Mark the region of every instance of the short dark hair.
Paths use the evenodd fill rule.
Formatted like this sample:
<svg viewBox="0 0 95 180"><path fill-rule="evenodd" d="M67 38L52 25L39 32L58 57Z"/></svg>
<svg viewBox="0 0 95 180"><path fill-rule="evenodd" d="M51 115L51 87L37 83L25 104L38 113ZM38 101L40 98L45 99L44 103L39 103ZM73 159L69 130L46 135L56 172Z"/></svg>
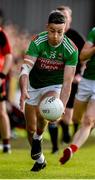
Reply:
<svg viewBox="0 0 95 180"><path fill-rule="evenodd" d="M65 23L66 19L65 21L65 17L60 11L56 10L53 10L50 14L48 20L48 24L52 23L59 24Z"/></svg>
<svg viewBox="0 0 95 180"><path fill-rule="evenodd" d="M69 13L71 17L72 15L72 11L70 7L68 6L60 5L62 6L57 7L57 10L61 11L65 11L66 9Z"/></svg>

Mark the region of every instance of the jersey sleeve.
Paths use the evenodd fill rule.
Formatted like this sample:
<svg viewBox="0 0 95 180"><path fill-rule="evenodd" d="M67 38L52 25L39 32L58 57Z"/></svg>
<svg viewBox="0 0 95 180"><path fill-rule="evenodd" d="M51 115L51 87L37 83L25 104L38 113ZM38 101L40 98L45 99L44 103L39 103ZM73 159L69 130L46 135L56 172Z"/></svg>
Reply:
<svg viewBox="0 0 95 180"><path fill-rule="evenodd" d="M65 65L76 66L78 62L78 50L74 51L71 55L70 57L69 55L69 57L66 61Z"/></svg>
<svg viewBox="0 0 95 180"><path fill-rule="evenodd" d="M34 57L38 57L39 53L38 49L34 41L31 41L31 42L27 51L26 50L26 55L28 55Z"/></svg>
<svg viewBox="0 0 95 180"><path fill-rule="evenodd" d="M87 40L87 41L92 43L93 45L95 42L95 28L94 28L88 33Z"/></svg>

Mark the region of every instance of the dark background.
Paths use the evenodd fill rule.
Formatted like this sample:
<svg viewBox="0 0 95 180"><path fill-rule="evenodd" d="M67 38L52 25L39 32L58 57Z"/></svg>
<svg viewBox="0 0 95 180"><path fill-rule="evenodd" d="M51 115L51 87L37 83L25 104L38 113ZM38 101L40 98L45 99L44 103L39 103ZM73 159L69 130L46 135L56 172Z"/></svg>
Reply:
<svg viewBox="0 0 95 180"><path fill-rule="evenodd" d="M26 29L30 32L33 33L37 33L41 31L45 30L45 26L47 22L47 18L50 11L54 9L56 9L57 6L62 5L66 5L70 6L73 12L72 18L73 17L72 27L78 31L80 33L85 36L86 36L89 30L94 26L95 18L95 0L0 0L0 8L2 8L4 10L6 18L11 22L11 21L16 24L17 24L22 28Z"/></svg>

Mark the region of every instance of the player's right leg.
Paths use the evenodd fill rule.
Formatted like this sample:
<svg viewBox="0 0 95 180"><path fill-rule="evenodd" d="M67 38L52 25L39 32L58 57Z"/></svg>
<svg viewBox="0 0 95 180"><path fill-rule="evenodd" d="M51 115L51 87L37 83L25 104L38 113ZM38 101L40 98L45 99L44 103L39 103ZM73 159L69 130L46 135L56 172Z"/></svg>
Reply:
<svg viewBox="0 0 95 180"><path fill-rule="evenodd" d="M50 137L50 138L52 145L52 152L53 154L58 152L59 149L58 144L58 123L56 122L54 123L49 123L48 125L48 129Z"/></svg>
<svg viewBox="0 0 95 180"><path fill-rule="evenodd" d="M66 142L64 143L69 143L71 140L71 138L69 130L69 126L72 119L73 109L69 108L66 108L65 111L65 113L61 119L59 123L61 125L62 129L62 133L61 142L63 143Z"/></svg>
<svg viewBox="0 0 95 180"><path fill-rule="evenodd" d="M46 165L45 157L44 156L42 150L42 131L41 134L38 134L37 129L37 113L36 115L37 107L35 106L31 106L33 105L26 104L25 107L25 113L26 123L26 127L28 134L28 139L31 146L31 157L33 160L37 160L36 161L33 166L31 170L32 171L39 171L45 167Z"/></svg>
<svg viewBox="0 0 95 180"><path fill-rule="evenodd" d="M64 117L63 115L61 122L60 120L60 124L62 128L62 142L69 143L71 140L71 136L69 130L69 126L72 119L73 111L75 97L75 93L76 95L78 85L74 83L72 83L72 86L70 96L66 106L65 112ZM77 124L78 126L78 121ZM75 128L75 123L74 126Z"/></svg>
<svg viewBox="0 0 95 180"><path fill-rule="evenodd" d="M10 141L11 135L11 131L9 117L7 113L6 102L6 97L7 99L6 94L6 81L3 81L1 86L0 87L0 131L3 144L3 152L6 153L11 153L11 145Z"/></svg>

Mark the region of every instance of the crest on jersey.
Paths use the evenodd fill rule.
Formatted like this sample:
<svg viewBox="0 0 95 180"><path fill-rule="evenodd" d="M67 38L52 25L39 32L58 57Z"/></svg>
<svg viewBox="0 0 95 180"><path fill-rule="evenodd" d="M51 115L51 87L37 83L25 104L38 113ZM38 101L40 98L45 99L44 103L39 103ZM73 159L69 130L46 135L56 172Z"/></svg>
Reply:
<svg viewBox="0 0 95 180"><path fill-rule="evenodd" d="M39 35L36 34L32 35L32 36L31 40L34 41L39 37L37 36Z"/></svg>

